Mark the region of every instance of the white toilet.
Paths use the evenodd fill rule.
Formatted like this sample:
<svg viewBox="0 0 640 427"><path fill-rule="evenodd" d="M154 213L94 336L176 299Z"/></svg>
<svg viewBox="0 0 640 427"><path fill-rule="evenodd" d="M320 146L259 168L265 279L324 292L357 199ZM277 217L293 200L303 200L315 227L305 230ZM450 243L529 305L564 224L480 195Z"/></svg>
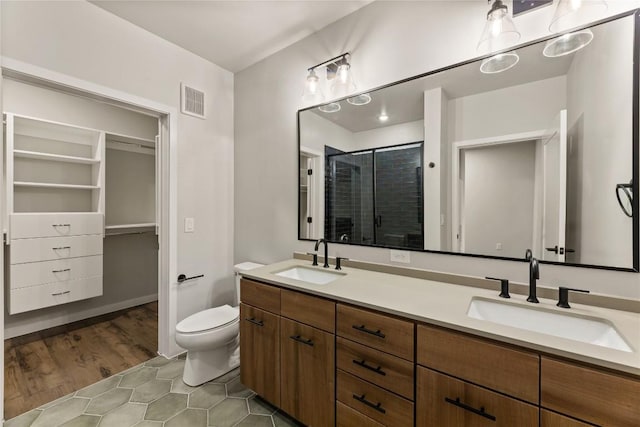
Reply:
<svg viewBox="0 0 640 427"><path fill-rule="evenodd" d="M234 266L236 275L235 281L238 306L234 307L224 305L201 311L182 320L176 326L176 341L178 345L187 350L187 356L183 376L184 383L191 386L197 386L225 374L239 365L239 313L240 291L240 272L247 271L264 265L251 262L245 262Z"/></svg>

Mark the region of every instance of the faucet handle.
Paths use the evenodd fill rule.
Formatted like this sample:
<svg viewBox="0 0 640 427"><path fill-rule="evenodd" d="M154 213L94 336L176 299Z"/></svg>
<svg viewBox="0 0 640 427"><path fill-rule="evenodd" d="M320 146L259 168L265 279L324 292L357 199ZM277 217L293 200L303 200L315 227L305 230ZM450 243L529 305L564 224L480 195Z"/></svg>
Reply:
<svg viewBox="0 0 640 427"><path fill-rule="evenodd" d="M318 266L318 255L319 254L315 253L308 252L305 254L313 256L313 261L312 266Z"/></svg>
<svg viewBox="0 0 640 427"><path fill-rule="evenodd" d="M569 301L569 291L586 293L590 293L590 291L581 289L570 288L566 287L560 287L558 288L559 294L559 299L557 304L555 304L559 307L564 308L570 308Z"/></svg>
<svg viewBox="0 0 640 427"><path fill-rule="evenodd" d="M500 281L501 285L501 293L500 291L499 297L506 298L510 298L509 291L509 280L507 279L496 278L490 277L485 277L485 279L492 280Z"/></svg>
<svg viewBox="0 0 640 427"><path fill-rule="evenodd" d="M349 260L349 258L343 257L336 257L336 265L335 270L341 270L341 261L345 260Z"/></svg>

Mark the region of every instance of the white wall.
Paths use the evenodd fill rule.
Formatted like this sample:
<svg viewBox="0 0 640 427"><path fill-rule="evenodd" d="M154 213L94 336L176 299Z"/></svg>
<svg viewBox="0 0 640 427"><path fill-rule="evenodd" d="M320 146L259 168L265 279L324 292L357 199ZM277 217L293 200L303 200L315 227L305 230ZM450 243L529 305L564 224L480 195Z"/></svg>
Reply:
<svg viewBox="0 0 640 427"><path fill-rule="evenodd" d="M576 53L567 77L569 153L570 168L568 182L579 181L579 185L570 185L568 194L570 206L569 212L577 212L569 221L575 232L569 232L568 237L575 236L576 240L567 244L577 244L575 249L581 263L629 266L633 265L632 250L632 218L627 217L619 207L615 194L615 184L628 183L632 176L632 167L629 157L632 152L632 90L632 75L629 71L633 61L634 17L627 17L624 22L598 33L588 47ZM579 177L572 176L572 170L576 173L582 172ZM591 88L587 93L584 87Z"/></svg>
<svg viewBox="0 0 640 427"><path fill-rule="evenodd" d="M388 126L353 133L353 143L351 151L382 147L422 141L424 140L424 133L423 120L409 122Z"/></svg>
<svg viewBox="0 0 640 427"><path fill-rule="evenodd" d="M235 190L235 260L269 262L290 258L293 250L308 251L313 248L310 243L297 241L297 166L296 110L302 107L300 95L307 67L346 51L352 52L352 69L361 91L476 57L476 43L482 31L487 10L486 1L457 1L399 2L375 2L235 75ZM565 285L590 289L594 292L640 298L640 274L568 267L542 265L541 270L542 284ZM525 263L413 252L410 266L479 276L492 275L526 283L528 271ZM548 25L555 8L549 7L523 15L515 20L522 35L521 43L548 35ZM374 262L389 263L389 250L332 244L329 253ZM609 2L607 14L611 15L639 6L640 1Z"/></svg>
<svg viewBox="0 0 640 427"><path fill-rule="evenodd" d="M206 92L206 121L181 114L178 118L178 157L177 192L179 232L177 246L179 272L189 275L205 274L204 278L180 286L176 310L178 320L198 310L220 303L231 303L234 297L233 258L233 139L233 93L234 77L231 73L211 63L87 2L2 2L2 55L8 57L170 106L179 110L180 81ZM195 217L195 233L183 234L181 225L184 217Z"/></svg>

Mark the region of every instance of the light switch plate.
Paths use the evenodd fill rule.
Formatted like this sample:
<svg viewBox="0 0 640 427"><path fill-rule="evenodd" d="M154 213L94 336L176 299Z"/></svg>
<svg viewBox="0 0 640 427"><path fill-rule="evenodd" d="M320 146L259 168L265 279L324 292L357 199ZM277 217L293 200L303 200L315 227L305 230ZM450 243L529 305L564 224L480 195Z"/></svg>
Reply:
<svg viewBox="0 0 640 427"><path fill-rule="evenodd" d="M393 262L406 263L410 263L410 252L408 251L396 250L390 250L390 261Z"/></svg>
<svg viewBox="0 0 640 427"><path fill-rule="evenodd" d="M195 227L195 223L194 218L190 217L188 217L184 219L184 232L186 233L190 233L194 232Z"/></svg>

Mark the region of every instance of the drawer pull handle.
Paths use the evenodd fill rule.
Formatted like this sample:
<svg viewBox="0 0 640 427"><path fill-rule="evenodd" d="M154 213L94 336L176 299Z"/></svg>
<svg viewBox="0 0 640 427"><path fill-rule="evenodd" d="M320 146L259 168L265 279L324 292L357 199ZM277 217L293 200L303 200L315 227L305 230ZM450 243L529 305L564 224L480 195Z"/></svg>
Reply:
<svg viewBox="0 0 640 427"><path fill-rule="evenodd" d="M71 246L64 246L62 247L55 247L51 249L55 251L61 250L64 250L71 249Z"/></svg>
<svg viewBox="0 0 640 427"><path fill-rule="evenodd" d="M59 296L67 294L68 294L72 291L67 290L69 291L60 292L56 293L52 293L52 296Z"/></svg>
<svg viewBox="0 0 640 427"><path fill-rule="evenodd" d="M71 225L70 223L67 223L63 224L52 224L53 227L70 227Z"/></svg>
<svg viewBox="0 0 640 427"><path fill-rule="evenodd" d="M314 345L313 341L310 339L305 339L303 338L299 335L293 335L295 336L290 336L290 340L291 339L300 343L313 347Z"/></svg>
<svg viewBox="0 0 640 427"><path fill-rule="evenodd" d="M67 269L53 270L52 269L52 273L58 273L67 272L71 270L70 268L65 268Z"/></svg>
<svg viewBox="0 0 640 427"><path fill-rule="evenodd" d="M245 318L245 320L258 326L262 327L264 326L264 322L261 320L257 320L253 317L249 318Z"/></svg>
<svg viewBox="0 0 640 427"><path fill-rule="evenodd" d="M385 338L385 334L382 333L380 329L376 330L376 331L366 328L365 325L352 325L352 329L353 328L362 332L376 336L380 338Z"/></svg>
<svg viewBox="0 0 640 427"><path fill-rule="evenodd" d="M454 400L447 397L443 399L448 403L468 411L486 418L492 421L496 421L496 417L486 412L484 407L477 409L473 407L461 402L459 397Z"/></svg>
<svg viewBox="0 0 640 427"><path fill-rule="evenodd" d="M380 375L386 376L386 372L383 371L381 366L374 367L366 363L365 359L361 360L353 359L352 362L357 365L374 372Z"/></svg>
<svg viewBox="0 0 640 427"><path fill-rule="evenodd" d="M369 401L364 397L367 395L363 394L361 395L353 394L353 398L358 401L380 412L384 414L386 414L386 410L381 406L381 401L376 404L375 404Z"/></svg>

